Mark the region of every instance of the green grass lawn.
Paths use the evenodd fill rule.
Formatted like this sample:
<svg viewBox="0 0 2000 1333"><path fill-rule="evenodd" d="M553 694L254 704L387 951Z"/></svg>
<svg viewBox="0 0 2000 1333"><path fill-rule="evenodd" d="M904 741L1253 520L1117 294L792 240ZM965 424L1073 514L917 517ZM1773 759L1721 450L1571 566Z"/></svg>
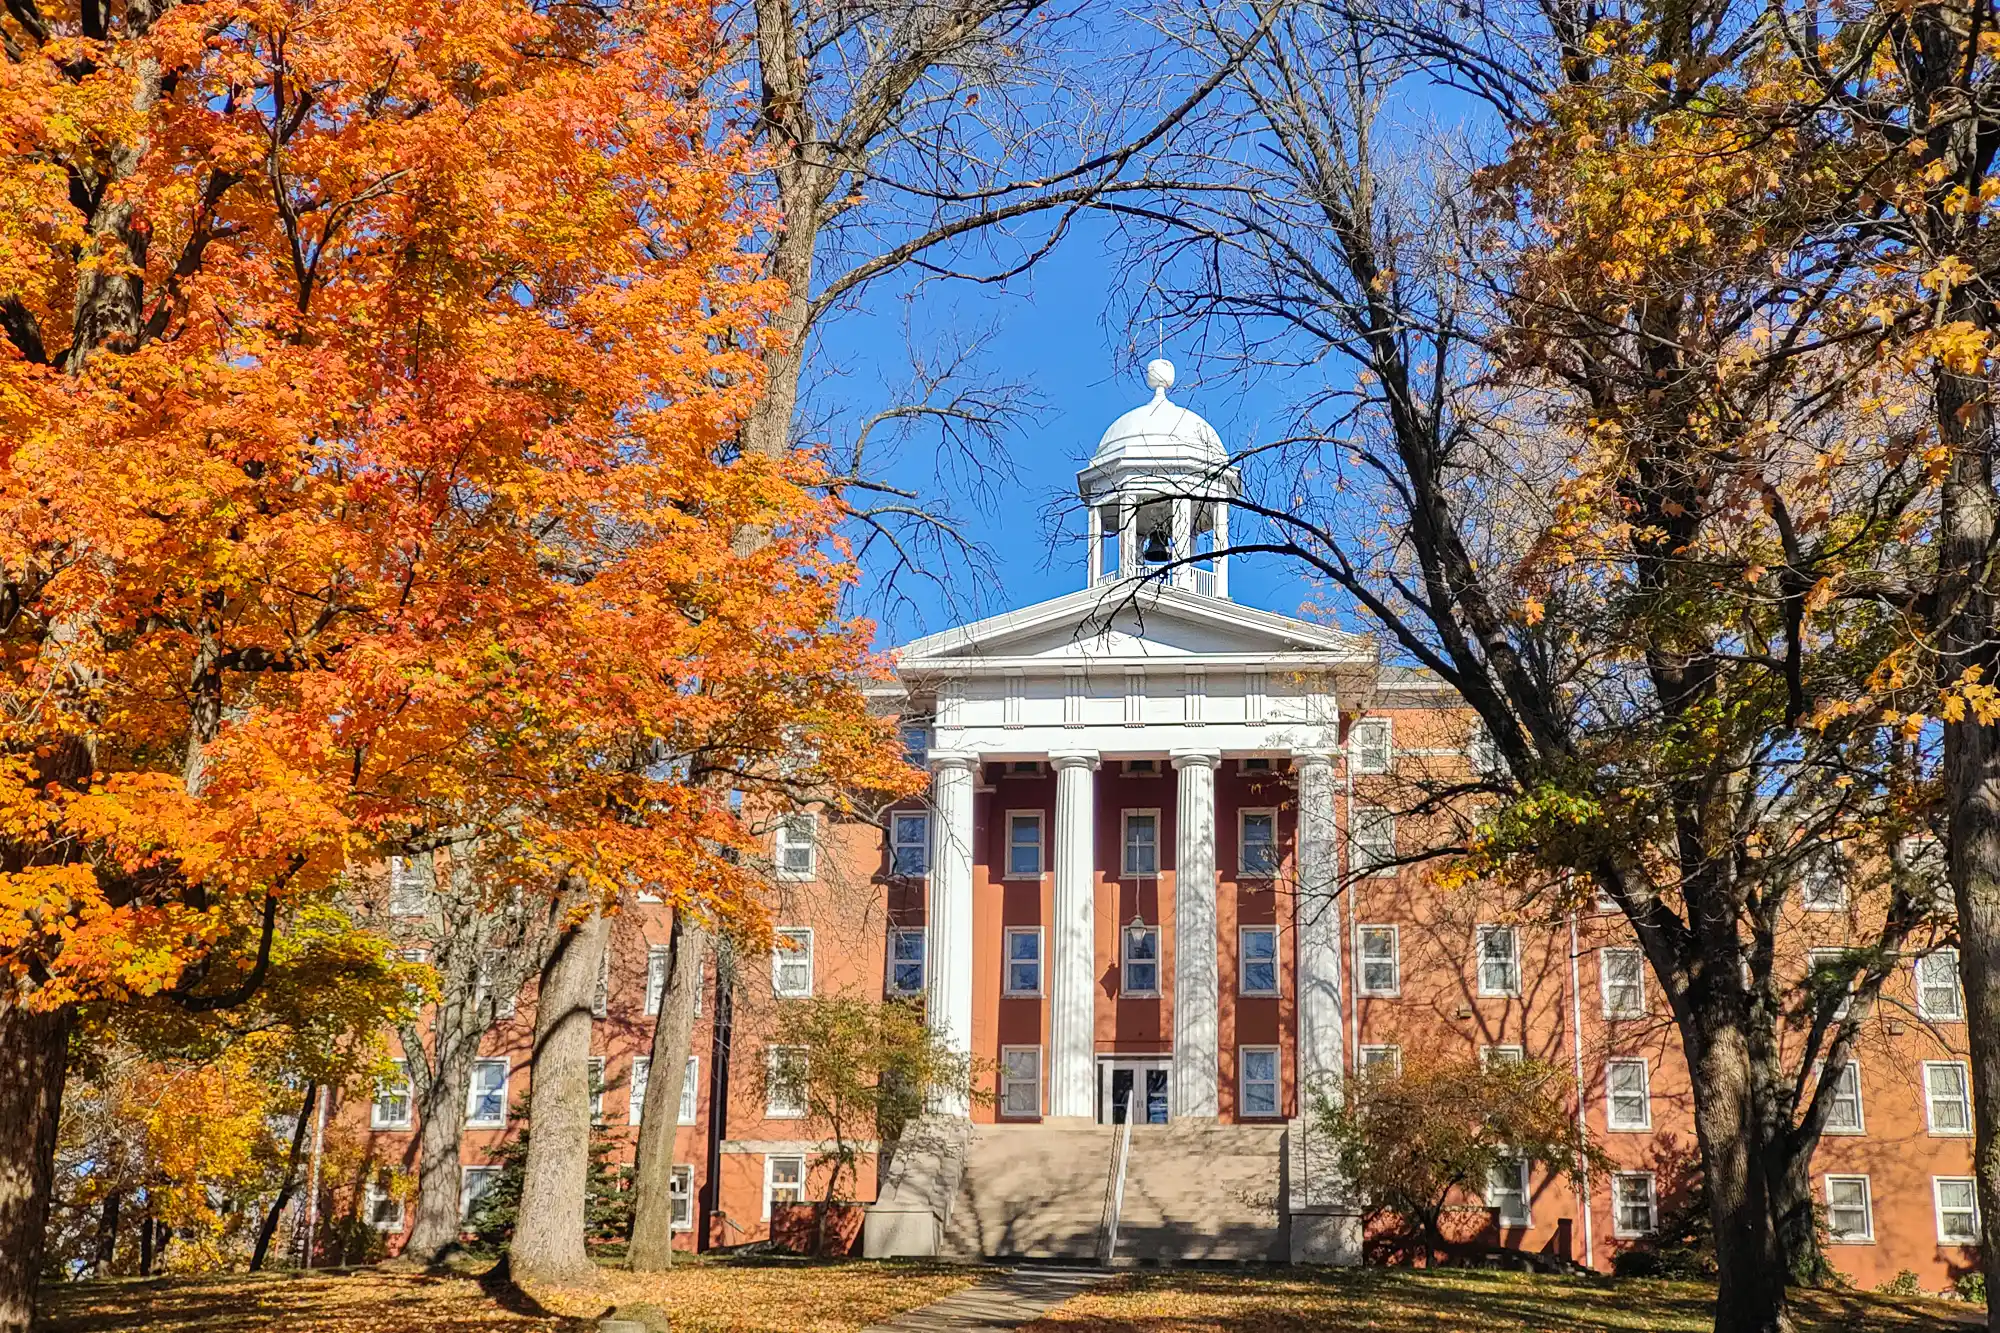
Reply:
<svg viewBox="0 0 2000 1333"><path fill-rule="evenodd" d="M1633 1280L1573 1279L1449 1269L1422 1271L1366 1269L1254 1273L1182 1272L1130 1275L1080 1296L1027 1327L1037 1333L1108 1333L1112 1329L1156 1333L1274 1333L1297 1330L1337 1330L1344 1333L1705 1333L1712 1325L1713 1288L1700 1284ZM1939 1333L1964 1331L1975 1315L1983 1328L1983 1308L1938 1301L1900 1301L1856 1292L1805 1292L1797 1298L1798 1333Z"/></svg>
<svg viewBox="0 0 2000 1333"><path fill-rule="evenodd" d="M676 1333L850 1333L970 1285L984 1270L959 1265L710 1258L678 1265L671 1273L639 1276L608 1270L598 1290L548 1292L547 1309L528 1306L465 1277L370 1269L330 1273L170 1278L52 1285L37 1333L367 1333L583 1333L609 1305L644 1301L671 1313ZM1437 1271L1365 1270L1180 1271L1121 1274L1027 1326L1038 1333L1306 1333L1704 1333L1710 1326L1713 1288L1693 1283L1567 1279L1446 1269ZM1797 1298L1798 1333L1960 1333L1983 1320L1983 1310L1949 1302L1896 1300L1862 1293L1808 1292Z"/></svg>

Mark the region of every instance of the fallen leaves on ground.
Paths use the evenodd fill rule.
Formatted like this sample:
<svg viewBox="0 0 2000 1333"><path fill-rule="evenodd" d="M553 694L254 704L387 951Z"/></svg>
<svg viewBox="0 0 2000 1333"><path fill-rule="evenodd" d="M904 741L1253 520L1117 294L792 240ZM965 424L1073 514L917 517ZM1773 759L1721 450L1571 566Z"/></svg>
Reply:
<svg viewBox="0 0 2000 1333"><path fill-rule="evenodd" d="M1464 1270L1398 1271L1373 1269L1262 1274L1182 1272L1126 1276L1073 1299L1020 1331L1024 1333L1286 1333L1316 1329L1360 1333L1703 1333L1712 1328L1714 1289L1701 1284L1611 1279L1566 1279ZM1966 1330L1974 1308L1937 1301L1896 1300L1851 1292L1800 1292L1795 1311L1799 1333L1942 1333Z"/></svg>
<svg viewBox="0 0 2000 1333"><path fill-rule="evenodd" d="M471 1278L373 1269L295 1275L275 1274L48 1285L45 1289L47 1313L36 1333L110 1333L142 1328L151 1333L495 1333L561 1333L595 1327L595 1318L613 1304L652 1303L671 1316L676 1333L729 1330L747 1333L849 1333L972 1285L982 1274L966 1267L931 1264L827 1262L777 1259L692 1259L663 1274L637 1274L607 1270L598 1289L541 1293L546 1310L515 1298L503 1298Z"/></svg>
<svg viewBox="0 0 2000 1333"><path fill-rule="evenodd" d="M850 1333L968 1287L985 1274L962 1265L815 1261L775 1256L761 1259L703 1259L677 1264L670 1272L640 1274L607 1269L600 1288L586 1296L544 1295L548 1307L570 1314L601 1313L606 1305L652 1304L670 1315L676 1333L706 1333L713 1329L745 1333Z"/></svg>

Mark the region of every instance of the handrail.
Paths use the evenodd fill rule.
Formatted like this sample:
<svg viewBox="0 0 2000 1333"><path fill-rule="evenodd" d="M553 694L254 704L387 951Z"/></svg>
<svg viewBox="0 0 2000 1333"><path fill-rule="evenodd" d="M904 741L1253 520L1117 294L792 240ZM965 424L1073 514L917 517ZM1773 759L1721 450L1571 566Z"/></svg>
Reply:
<svg viewBox="0 0 2000 1333"><path fill-rule="evenodd" d="M1107 1266L1114 1264L1129 1157L1132 1122L1128 1119L1117 1126L1114 1166L1109 1184L1102 1263Z"/></svg>

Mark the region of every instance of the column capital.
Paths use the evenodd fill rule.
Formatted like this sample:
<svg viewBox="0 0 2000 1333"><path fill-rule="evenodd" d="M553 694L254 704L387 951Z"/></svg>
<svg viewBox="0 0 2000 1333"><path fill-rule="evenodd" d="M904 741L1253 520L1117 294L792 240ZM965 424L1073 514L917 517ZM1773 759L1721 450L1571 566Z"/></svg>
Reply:
<svg viewBox="0 0 2000 1333"><path fill-rule="evenodd" d="M1290 753L1295 764L1303 765L1324 763L1330 765L1335 761L1338 752L1336 747L1295 747Z"/></svg>
<svg viewBox="0 0 2000 1333"><path fill-rule="evenodd" d="M1095 769L1099 763L1099 754L1096 750L1078 749L1074 750L1054 751L1047 756L1052 769L1061 770L1071 768L1082 768Z"/></svg>
<svg viewBox="0 0 2000 1333"><path fill-rule="evenodd" d="M1170 760L1173 767L1177 770L1190 767L1216 768L1220 765L1221 755L1219 749L1206 749L1191 748L1170 750Z"/></svg>
<svg viewBox="0 0 2000 1333"><path fill-rule="evenodd" d="M952 750L932 750L928 756L928 765L932 772L957 771L972 772L980 762L977 752Z"/></svg>

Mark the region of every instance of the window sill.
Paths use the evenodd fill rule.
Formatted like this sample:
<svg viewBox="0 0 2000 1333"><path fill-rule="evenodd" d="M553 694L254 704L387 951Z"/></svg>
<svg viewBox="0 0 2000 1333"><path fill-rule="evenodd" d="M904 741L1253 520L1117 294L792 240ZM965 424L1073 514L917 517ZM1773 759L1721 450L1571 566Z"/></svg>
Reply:
<svg viewBox="0 0 2000 1333"><path fill-rule="evenodd" d="M1401 999L1400 988L1392 990L1376 990L1362 989L1357 992L1361 998L1390 999Z"/></svg>
<svg viewBox="0 0 2000 1333"><path fill-rule="evenodd" d="M1974 1137L1972 1129L1960 1130L1944 1130L1928 1129L1927 1137L1943 1139L1968 1139Z"/></svg>
<svg viewBox="0 0 2000 1333"><path fill-rule="evenodd" d="M1873 1237L1862 1237L1846 1238L1829 1235L1826 1241L1827 1245L1850 1246L1873 1246L1876 1242Z"/></svg>
<svg viewBox="0 0 2000 1333"><path fill-rule="evenodd" d="M505 1122L498 1120L478 1120L468 1119L465 1123L465 1127L469 1129L505 1129Z"/></svg>
<svg viewBox="0 0 2000 1333"><path fill-rule="evenodd" d="M1009 990L1002 992L1001 998L1017 1000L1038 1000L1045 997L1040 990L1030 991L1017 991Z"/></svg>
<svg viewBox="0 0 2000 1333"><path fill-rule="evenodd" d="M1963 1013L1950 1016L1928 1014L1918 1010L1918 1016L1921 1021L1934 1024L1963 1024L1965 1020Z"/></svg>
<svg viewBox="0 0 2000 1333"><path fill-rule="evenodd" d="M1040 871L1030 873L1024 872L1011 872L1003 874L1000 878L1006 882L1037 882L1041 880L1045 872Z"/></svg>
<svg viewBox="0 0 2000 1333"><path fill-rule="evenodd" d="M1866 1137L1866 1128L1836 1128L1828 1127L1821 1131L1823 1135L1850 1138L1857 1138Z"/></svg>
<svg viewBox="0 0 2000 1333"><path fill-rule="evenodd" d="M1607 1122L1606 1133L1629 1134L1648 1134L1653 1132L1653 1128L1650 1124L1643 1126L1623 1126L1613 1125Z"/></svg>
<svg viewBox="0 0 2000 1333"><path fill-rule="evenodd" d="M1281 993L1277 991L1244 991L1239 993L1238 999L1258 999L1273 1000L1282 998Z"/></svg>
<svg viewBox="0 0 2000 1333"><path fill-rule="evenodd" d="M1161 998L1161 992L1156 990L1148 991L1129 991L1121 990L1116 997L1120 1000L1156 1000Z"/></svg>

